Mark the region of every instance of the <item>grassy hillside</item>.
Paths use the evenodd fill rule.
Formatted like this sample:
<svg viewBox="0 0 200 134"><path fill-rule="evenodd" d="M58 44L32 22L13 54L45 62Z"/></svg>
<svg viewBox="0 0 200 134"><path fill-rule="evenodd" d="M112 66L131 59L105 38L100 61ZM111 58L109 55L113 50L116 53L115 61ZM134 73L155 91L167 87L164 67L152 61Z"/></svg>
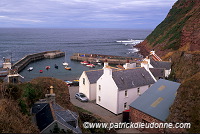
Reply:
<svg viewBox="0 0 200 134"><path fill-rule="evenodd" d="M200 12L200 4L199 0L178 0L169 12L167 16L154 30L145 40L145 41L137 46L141 49L141 53L146 56L151 49L155 49L157 54L160 56L163 56L170 52L177 50L184 51L193 51L200 50L200 42L199 38L200 32L200 18L199 20Z"/></svg>
<svg viewBox="0 0 200 134"><path fill-rule="evenodd" d="M200 131L200 109L199 111L200 105L200 82L200 72L198 73L197 73L190 78L189 78L184 81L183 82L178 90L177 96L174 103L171 108L170 110L171 112L170 116L168 117L168 121L171 122L180 122L191 123L191 129L186 130L191 133L199 133Z"/></svg>
<svg viewBox="0 0 200 134"><path fill-rule="evenodd" d="M26 115L24 115L20 112L20 108L18 107L18 103L13 100L5 99L0 99L0 133L38 133L39 131L36 126L32 124L30 117Z"/></svg>
<svg viewBox="0 0 200 134"><path fill-rule="evenodd" d="M31 82L19 84L14 84L0 83L1 90L0 95L0 133L38 133L39 131L36 126L32 123L30 113L30 109L34 103L40 99L41 99L45 98L45 94L49 92L50 86L54 86L54 91L56 95L56 102L65 108L68 109L75 111L75 107L71 104L70 99L70 97L68 87L64 81L53 78L41 77L39 78L33 79Z"/></svg>

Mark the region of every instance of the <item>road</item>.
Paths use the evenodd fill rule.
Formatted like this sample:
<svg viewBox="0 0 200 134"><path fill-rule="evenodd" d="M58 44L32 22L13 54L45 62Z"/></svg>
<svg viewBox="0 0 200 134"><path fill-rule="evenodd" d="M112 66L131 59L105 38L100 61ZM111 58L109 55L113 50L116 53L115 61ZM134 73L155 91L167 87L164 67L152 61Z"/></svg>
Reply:
<svg viewBox="0 0 200 134"><path fill-rule="evenodd" d="M73 105L80 107L94 114L95 115L96 115L106 122L116 123L121 122L122 122L122 114L116 115L109 111L98 105L93 101L86 102L82 102L76 99L75 97L75 93L78 93L78 87L69 87L70 96L70 100ZM132 128L130 129L119 129L118 128L117 133L142 133L136 129Z"/></svg>

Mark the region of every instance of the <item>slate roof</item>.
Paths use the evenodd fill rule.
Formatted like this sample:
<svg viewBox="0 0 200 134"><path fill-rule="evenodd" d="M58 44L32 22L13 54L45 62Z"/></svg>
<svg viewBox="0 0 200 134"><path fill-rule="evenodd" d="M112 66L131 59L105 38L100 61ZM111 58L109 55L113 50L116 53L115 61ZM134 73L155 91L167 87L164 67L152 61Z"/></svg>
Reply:
<svg viewBox="0 0 200 134"><path fill-rule="evenodd" d="M44 129L50 124L54 121L53 114L52 116L50 105L48 104L46 105L44 105L46 106L39 111L38 112L37 114L36 112L36 117L37 125L40 131L42 131Z"/></svg>
<svg viewBox="0 0 200 134"><path fill-rule="evenodd" d="M119 90L123 90L133 88L139 87L152 84L155 83L154 79L152 77L146 69L142 67L143 68L139 68L129 69L123 70L113 71L112 75L113 79L115 82Z"/></svg>
<svg viewBox="0 0 200 134"><path fill-rule="evenodd" d="M178 83L162 79L159 79L155 84L150 87L150 88L134 101L130 104L130 107L132 107L141 111L153 117L165 122L169 114L169 109L172 104L173 104L176 94L178 87L179 89L180 83Z"/></svg>
<svg viewBox="0 0 200 134"><path fill-rule="evenodd" d="M149 68L149 69L155 78L156 77L160 77L164 78L165 76L165 69L163 68Z"/></svg>
<svg viewBox="0 0 200 134"><path fill-rule="evenodd" d="M37 113L41 110L47 105L49 104L47 103L35 103L32 107L32 114L36 114Z"/></svg>
<svg viewBox="0 0 200 134"><path fill-rule="evenodd" d="M103 69L98 69L100 70L85 71L86 74L89 80L90 84L96 83L97 80L101 77L103 73Z"/></svg>
<svg viewBox="0 0 200 134"><path fill-rule="evenodd" d="M36 115L36 117L37 125L40 131L42 131L55 120L66 126L68 128L72 130L73 132L77 133L81 133L81 132L80 128L76 126L76 125L78 121L78 115L75 113L69 110L66 110L59 105L55 103L46 103L43 102L39 103L35 103L33 107L32 108L32 113L35 113Z"/></svg>
<svg viewBox="0 0 200 134"><path fill-rule="evenodd" d="M89 80L90 84L96 83L99 78L103 75L103 69L101 69L97 70L85 71L86 74ZM112 71L117 70L117 68L111 67L111 69L114 70Z"/></svg>
<svg viewBox="0 0 200 134"><path fill-rule="evenodd" d="M155 61L151 59L150 60L150 64L155 68L165 68L166 70L170 70L171 68L171 62L161 61Z"/></svg>

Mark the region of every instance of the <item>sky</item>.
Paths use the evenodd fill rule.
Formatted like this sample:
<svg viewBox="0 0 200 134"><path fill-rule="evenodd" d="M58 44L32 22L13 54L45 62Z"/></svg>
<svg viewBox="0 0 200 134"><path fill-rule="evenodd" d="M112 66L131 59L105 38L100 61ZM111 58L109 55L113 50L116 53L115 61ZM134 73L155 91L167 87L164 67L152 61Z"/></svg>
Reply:
<svg viewBox="0 0 200 134"><path fill-rule="evenodd" d="M169 11L173 5L177 0L0 0L0 27L17 28L55 28L119 28L142 29L154 29L166 16Z"/></svg>

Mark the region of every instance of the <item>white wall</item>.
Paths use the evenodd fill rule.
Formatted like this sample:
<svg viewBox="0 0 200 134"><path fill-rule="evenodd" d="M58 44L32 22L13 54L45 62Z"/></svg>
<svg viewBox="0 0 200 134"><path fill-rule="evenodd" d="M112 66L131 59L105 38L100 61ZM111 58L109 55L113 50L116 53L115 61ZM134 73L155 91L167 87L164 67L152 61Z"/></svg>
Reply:
<svg viewBox="0 0 200 134"><path fill-rule="evenodd" d="M171 71L171 69L169 70L165 70L165 77L168 77L170 75Z"/></svg>
<svg viewBox="0 0 200 134"><path fill-rule="evenodd" d="M91 100L90 91L90 83L88 78L85 72L86 71L84 71L79 79L79 91L80 93L84 93L89 100ZM85 84L83 84L83 78L85 78Z"/></svg>
<svg viewBox="0 0 200 134"><path fill-rule="evenodd" d="M131 88L133 89L128 89L127 92L127 98L125 95L125 91L127 90L123 90L119 91L119 95L118 93L119 97L117 98L119 98L118 101L118 109L117 114L121 113L125 110L129 109L129 105L135 100L139 97L139 95L137 91L138 91L138 88ZM140 87L139 92L140 90L140 94L143 94L149 87L149 85L144 86ZM127 103L127 109L124 109L124 103Z"/></svg>
<svg viewBox="0 0 200 134"><path fill-rule="evenodd" d="M12 66L10 62L5 62L7 63L3 63L3 68L7 68L11 69L11 65Z"/></svg>
<svg viewBox="0 0 200 134"><path fill-rule="evenodd" d="M94 84L90 84L90 100L96 100L96 83L92 83Z"/></svg>
<svg viewBox="0 0 200 134"><path fill-rule="evenodd" d="M118 92L117 92L118 90L116 85L113 79L112 80L112 75L109 75L109 73L105 73L107 74L104 74L98 79L96 87L96 103L101 106L116 114L118 114L117 111L117 106ZM99 85L101 85L101 90L99 90ZM101 101L99 101L99 96L101 97Z"/></svg>

